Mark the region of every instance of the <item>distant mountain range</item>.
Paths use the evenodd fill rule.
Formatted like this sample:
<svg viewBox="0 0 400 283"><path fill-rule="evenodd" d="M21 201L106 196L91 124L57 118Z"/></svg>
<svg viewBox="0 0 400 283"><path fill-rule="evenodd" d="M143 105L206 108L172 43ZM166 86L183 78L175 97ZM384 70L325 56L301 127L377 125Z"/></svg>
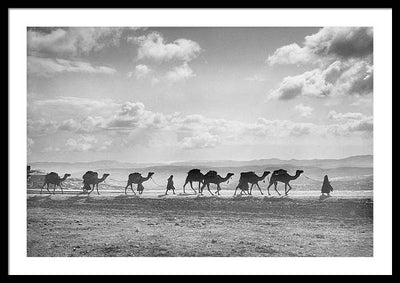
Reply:
<svg viewBox="0 0 400 283"><path fill-rule="evenodd" d="M255 166L261 166L265 165L270 166L288 165L301 167L302 166L313 167L317 167L325 169L333 168L346 167L360 167L373 168L373 155L362 155L360 156L353 156L341 159L322 159L300 160L295 159L287 160L283 160L275 158L267 159L262 159L246 161L225 160L219 161L194 161L174 162L169 165L184 166L199 166L222 167L232 167Z"/></svg>
<svg viewBox="0 0 400 283"><path fill-rule="evenodd" d="M235 167L274 168L281 167L285 168L290 167L295 167L299 168L306 167L311 167L324 169L347 168L357 167L358 168L373 168L373 155L362 155L360 156L353 156L341 159L320 159L300 160L296 159L286 160L276 159L278 158L252 160L246 161L225 160L217 161L188 161L165 163L136 163L122 162L110 160L105 160L90 162L75 162L71 163L67 162L36 162L28 163L32 169L40 169L48 172L53 171L58 171L79 172L88 170L111 169L134 169L145 168L152 169L168 167L172 169L174 167L196 167L203 168L216 167L214 168L223 167L233 168Z"/></svg>

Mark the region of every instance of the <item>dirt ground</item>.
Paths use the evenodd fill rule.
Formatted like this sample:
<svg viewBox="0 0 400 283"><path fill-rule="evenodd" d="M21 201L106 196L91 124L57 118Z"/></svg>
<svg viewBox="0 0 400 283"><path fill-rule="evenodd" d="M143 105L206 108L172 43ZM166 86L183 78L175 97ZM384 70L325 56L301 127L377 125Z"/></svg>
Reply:
<svg viewBox="0 0 400 283"><path fill-rule="evenodd" d="M371 198L339 198L333 197L323 200L313 197L304 198L244 197L231 198L209 197L187 197L141 198L137 196L85 196L34 195L28 197L27 204L27 256L32 257L203 257L338 257L373 257L373 202Z"/></svg>

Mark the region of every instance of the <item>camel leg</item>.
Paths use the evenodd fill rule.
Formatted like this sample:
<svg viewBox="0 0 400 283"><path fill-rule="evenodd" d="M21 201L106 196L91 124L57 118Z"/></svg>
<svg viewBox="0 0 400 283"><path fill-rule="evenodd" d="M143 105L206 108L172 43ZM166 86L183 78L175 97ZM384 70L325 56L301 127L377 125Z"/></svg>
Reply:
<svg viewBox="0 0 400 283"><path fill-rule="evenodd" d="M136 193L133 188L132 183L130 185L131 189L134 194L135 196L136 194Z"/></svg>
<svg viewBox="0 0 400 283"><path fill-rule="evenodd" d="M221 190L220 186L221 185L217 184L217 189L215 193L216 194L220 195L219 191Z"/></svg>
<svg viewBox="0 0 400 283"><path fill-rule="evenodd" d="M46 187L47 190L50 195L51 193L49 189L49 184L50 186L49 182Z"/></svg>
<svg viewBox="0 0 400 283"><path fill-rule="evenodd" d="M289 183L286 184L289 186L289 190L286 191L288 192L285 192L285 195L289 194L288 193L292 188Z"/></svg>
<svg viewBox="0 0 400 283"><path fill-rule="evenodd" d="M95 186L94 184L92 188L88 194L89 196L90 194L93 190L94 190ZM90 189L90 184L89 187Z"/></svg>
<svg viewBox="0 0 400 283"><path fill-rule="evenodd" d="M96 184L96 190L99 196L98 185L99 184Z"/></svg>
<svg viewBox="0 0 400 283"><path fill-rule="evenodd" d="M213 195L213 194L210 189L210 185L208 184L207 183L207 188L211 195Z"/></svg>
<svg viewBox="0 0 400 283"><path fill-rule="evenodd" d="M172 189L174 195L175 193L175 187L173 185Z"/></svg>
<svg viewBox="0 0 400 283"><path fill-rule="evenodd" d="M44 187L46 184L45 182L41 188L41 190L40 194L42 194L42 191Z"/></svg>
<svg viewBox="0 0 400 283"><path fill-rule="evenodd" d="M271 187L273 183L271 182L267 188L268 194L269 195L270 195L269 188Z"/></svg>
<svg viewBox="0 0 400 283"><path fill-rule="evenodd" d="M128 182L125 188L125 196L127 193L127 188L129 187L129 183Z"/></svg>
<svg viewBox="0 0 400 283"><path fill-rule="evenodd" d="M203 194L203 190L206 185L207 184L203 184L201 188L200 187L199 185L199 194L202 195Z"/></svg>
<svg viewBox="0 0 400 283"><path fill-rule="evenodd" d="M59 185L62 192L63 195L63 189L61 185L62 184Z"/></svg>
<svg viewBox="0 0 400 283"><path fill-rule="evenodd" d="M274 183L274 188L276 192L277 192L279 196L281 195L277 189L277 182Z"/></svg>
<svg viewBox="0 0 400 283"><path fill-rule="evenodd" d="M252 191L254 184L252 184L250 188L249 196L250 195L252 195Z"/></svg>
<svg viewBox="0 0 400 283"><path fill-rule="evenodd" d="M53 194L55 194L55 190L57 186L56 184L53 184Z"/></svg>
<svg viewBox="0 0 400 283"><path fill-rule="evenodd" d="M234 197L235 196L238 188L237 186L234 193Z"/></svg>
<svg viewBox="0 0 400 283"><path fill-rule="evenodd" d="M185 194L185 187L188 182L188 180L186 180L183 186L183 194Z"/></svg>
<svg viewBox="0 0 400 283"><path fill-rule="evenodd" d="M190 185L192 189L195 193L196 195L197 193L197 191L193 188L192 183L191 181L190 184ZM200 184L199 182L199 186L200 188Z"/></svg>
<svg viewBox="0 0 400 283"><path fill-rule="evenodd" d="M258 182L256 185L259 189L262 196L263 194L263 193L259 185L258 186Z"/></svg>
<svg viewBox="0 0 400 283"><path fill-rule="evenodd" d="M168 190L168 189L167 187L165 194L166 196L168 193L167 194Z"/></svg>
<svg viewBox="0 0 400 283"><path fill-rule="evenodd" d="M287 183L285 183L285 195L287 195Z"/></svg>

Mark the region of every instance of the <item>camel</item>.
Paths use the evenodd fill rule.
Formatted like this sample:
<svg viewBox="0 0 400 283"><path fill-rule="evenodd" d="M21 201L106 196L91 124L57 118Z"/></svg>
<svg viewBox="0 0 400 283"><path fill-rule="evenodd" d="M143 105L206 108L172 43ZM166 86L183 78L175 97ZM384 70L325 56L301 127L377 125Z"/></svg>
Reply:
<svg viewBox="0 0 400 283"><path fill-rule="evenodd" d="M211 170L204 175L203 184L199 192L202 196L205 185L212 196L213 194L210 190L210 184L212 183L217 185L217 190L215 193L219 195L220 195L219 191L221 190L220 183L222 183L227 181L235 174L233 173L227 173L226 177L224 177L224 178L219 175L218 175L216 171Z"/></svg>
<svg viewBox="0 0 400 283"><path fill-rule="evenodd" d="M102 178L99 179L98 176L98 172L88 171L82 176L84 185L83 190L86 191L84 190L88 191L88 195L93 191L95 187L98 194L99 196L98 185L98 184L104 181L109 175L110 174L103 174ZM94 185L93 186L91 190L90 185Z"/></svg>
<svg viewBox="0 0 400 283"><path fill-rule="evenodd" d="M249 193L250 196L252 193L253 186L256 185L259 189L261 194L263 195L263 193L261 189L258 184L259 181L263 181L265 182L264 180L267 175L271 173L270 171L264 171L262 176L258 176L254 173L256 172L249 171L251 172L242 172L240 178L239 183L244 182L250 183L251 185Z"/></svg>
<svg viewBox="0 0 400 283"><path fill-rule="evenodd" d="M187 177L183 186L183 192L185 195L185 187L189 182L192 189L196 194L197 192L193 187L192 183L195 182L199 182L198 190L200 193L200 186L203 181L205 175L200 172L200 169L191 169L188 173Z"/></svg>
<svg viewBox="0 0 400 283"><path fill-rule="evenodd" d="M125 188L125 194L127 194L126 192L128 187L130 186L131 189L134 194L136 195L136 193L133 189L132 184L137 184L137 190L141 195L144 189L144 188L142 184L144 182L151 178L154 174L153 172L149 172L147 176L148 177L143 177L140 173L136 172L134 173L132 173L129 175L127 184Z"/></svg>
<svg viewBox="0 0 400 283"><path fill-rule="evenodd" d="M278 169L280 170L275 170L272 174L270 178L269 184L267 189L268 191L268 195L270 195L269 190L273 183L274 185L275 191L280 195L281 195L277 190L277 182L281 182L285 184L285 195L289 194L288 193L292 188L289 183L291 180L295 180L305 171L301 170L296 170L296 174L294 176L290 176L287 172L287 171L283 169ZM289 190L287 190L287 186L289 186Z"/></svg>
<svg viewBox="0 0 400 283"><path fill-rule="evenodd" d="M67 177L72 176L68 173L64 174L63 178L60 178L58 174L54 172L51 172L45 175L45 180L40 192L42 195L42 190L46 184L47 186L46 188L49 193L51 193L49 190L49 185L52 184L53 186L53 194L55 194L55 190L58 185L61 189L61 190L63 194L63 190L61 184Z"/></svg>

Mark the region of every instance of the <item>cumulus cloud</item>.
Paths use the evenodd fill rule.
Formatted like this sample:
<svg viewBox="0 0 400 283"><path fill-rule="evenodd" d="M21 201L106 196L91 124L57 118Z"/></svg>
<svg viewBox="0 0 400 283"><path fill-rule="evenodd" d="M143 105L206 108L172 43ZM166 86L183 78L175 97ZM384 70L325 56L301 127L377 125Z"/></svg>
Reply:
<svg viewBox="0 0 400 283"><path fill-rule="evenodd" d="M28 56L28 74L37 76L48 77L53 76L57 74L64 73L80 73L101 74L105 74L110 75L116 73L116 70L112 68L104 66L94 66L88 62L76 61L61 59L44 58L32 56Z"/></svg>
<svg viewBox="0 0 400 283"><path fill-rule="evenodd" d="M299 75L285 77L280 84L269 93L269 99L276 98L282 100L288 100L293 99L299 96L311 96L323 98L331 96L336 96L355 95L360 96L372 94L373 90L373 64L372 60L373 48L373 30L369 27L324 27L314 34L305 37L302 47L295 43L278 48L267 60L270 65L285 64L319 64L318 68Z"/></svg>
<svg viewBox="0 0 400 283"><path fill-rule="evenodd" d="M168 81L175 82L185 80L191 77L194 77L195 75L193 71L188 65L185 61L181 66L178 66L176 67L172 70L166 73L165 77Z"/></svg>
<svg viewBox="0 0 400 283"><path fill-rule="evenodd" d="M273 55L269 56L267 60L270 65L281 64L293 64L316 63L327 60L344 60L354 58L364 58L373 54L373 30L369 27L324 27L315 34L308 36L306 36L302 47L295 43L278 48Z"/></svg>
<svg viewBox="0 0 400 283"><path fill-rule="evenodd" d="M135 70L134 72L130 72L128 73L128 77L136 76L134 77L137 79L142 79L146 77L151 71L151 70L148 66L143 64L140 64L135 66Z"/></svg>
<svg viewBox="0 0 400 283"><path fill-rule="evenodd" d="M153 32L146 35L141 36L137 37L132 37L127 40L138 45L139 45L137 59L153 59L159 61L167 61L175 59L177 60L190 61L198 56L202 50L200 46L197 42L187 39L180 38L176 40L171 43L166 43L161 33Z"/></svg>
<svg viewBox="0 0 400 283"><path fill-rule="evenodd" d="M270 91L269 98L276 98L282 100L288 100L293 99L299 96L310 96L324 98L324 97L346 95L367 95L372 93L373 89L373 67L368 63L364 61L350 61L346 63L340 61L336 61L325 68L318 68L299 75L285 77L277 88Z"/></svg>
<svg viewBox="0 0 400 283"><path fill-rule="evenodd" d="M314 109L312 107L304 105L305 104L299 104L295 106L294 109L299 112L302 117L307 117L311 116Z"/></svg>

